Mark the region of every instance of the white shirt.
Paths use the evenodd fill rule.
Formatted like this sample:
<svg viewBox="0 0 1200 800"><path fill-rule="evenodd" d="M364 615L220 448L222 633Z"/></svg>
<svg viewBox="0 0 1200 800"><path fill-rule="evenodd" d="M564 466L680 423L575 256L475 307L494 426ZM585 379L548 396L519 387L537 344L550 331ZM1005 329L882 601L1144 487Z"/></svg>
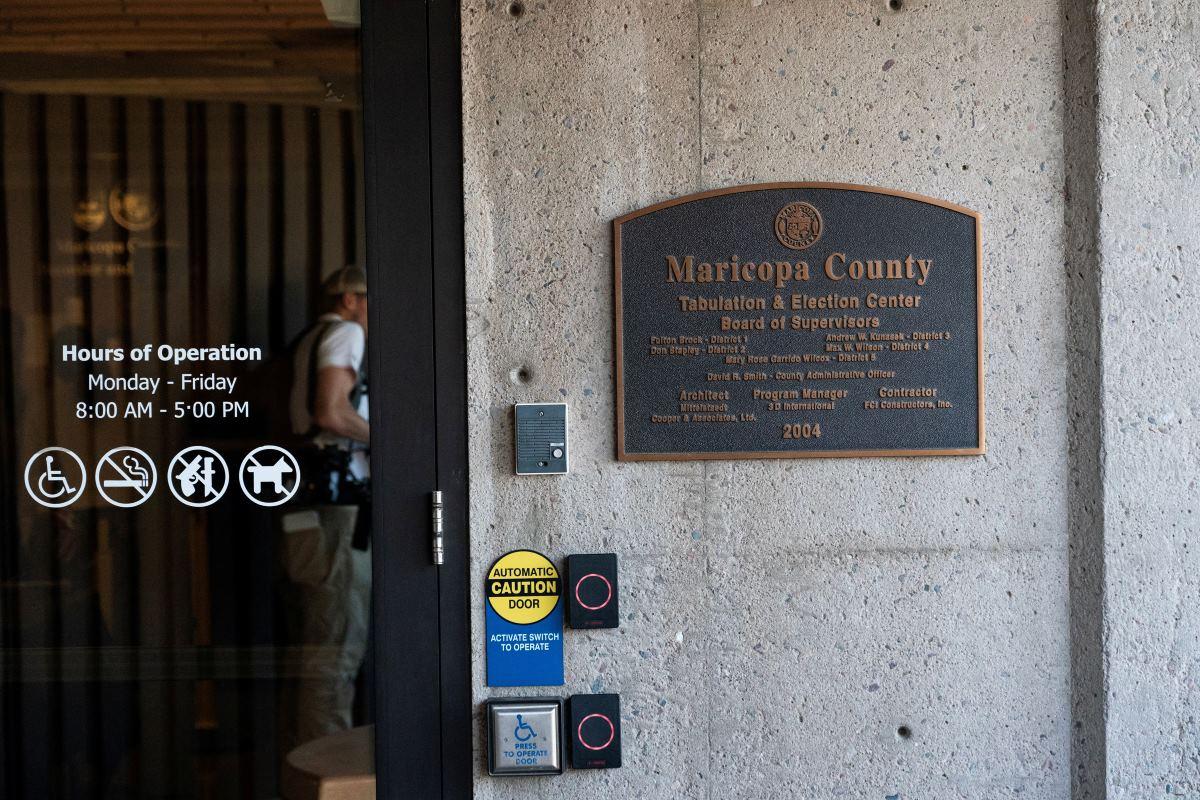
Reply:
<svg viewBox="0 0 1200 800"><path fill-rule="evenodd" d="M335 313L321 315L318 322L333 323L331 327L320 325L302 339L296 349L293 371L294 378L290 399L292 431L302 436L312 428L312 418L308 408L311 350L318 336L323 336L316 358L316 373L326 367L339 367L352 370L357 379L365 353L365 333L359 324L343 319ZM322 446L334 446L353 451L350 467L351 475L363 480L370 476L369 450L366 444L322 430L314 438L315 443ZM359 397L356 411L364 420L368 420L369 406L366 392Z"/></svg>

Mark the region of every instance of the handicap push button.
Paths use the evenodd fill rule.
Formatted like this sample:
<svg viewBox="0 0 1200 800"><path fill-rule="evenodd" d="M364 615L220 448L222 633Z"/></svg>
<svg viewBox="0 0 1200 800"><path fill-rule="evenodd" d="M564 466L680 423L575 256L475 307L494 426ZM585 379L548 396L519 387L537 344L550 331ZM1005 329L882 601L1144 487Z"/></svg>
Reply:
<svg viewBox="0 0 1200 800"><path fill-rule="evenodd" d="M562 772L562 700L551 698L518 699L493 699L487 703L489 775L537 775L558 774Z"/></svg>

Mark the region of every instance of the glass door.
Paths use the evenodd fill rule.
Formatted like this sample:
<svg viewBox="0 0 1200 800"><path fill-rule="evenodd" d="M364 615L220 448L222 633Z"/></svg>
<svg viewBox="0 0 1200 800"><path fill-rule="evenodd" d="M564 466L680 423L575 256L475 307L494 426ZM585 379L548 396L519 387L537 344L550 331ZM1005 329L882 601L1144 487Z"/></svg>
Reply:
<svg viewBox="0 0 1200 800"><path fill-rule="evenodd" d="M113 3L17 0L0 7L0 718L0 796L7 798L299 798L322 773L321 745L338 741L342 772L372 772L372 484L369 459L368 294L376 269L365 256L364 162L357 29L317 0Z"/></svg>

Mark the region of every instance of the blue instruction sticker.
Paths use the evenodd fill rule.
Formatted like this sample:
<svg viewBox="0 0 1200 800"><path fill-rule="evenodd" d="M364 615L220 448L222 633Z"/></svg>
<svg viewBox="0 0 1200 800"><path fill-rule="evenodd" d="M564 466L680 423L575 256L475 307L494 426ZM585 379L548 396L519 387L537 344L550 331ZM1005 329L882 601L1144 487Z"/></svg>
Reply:
<svg viewBox="0 0 1200 800"><path fill-rule="evenodd" d="M542 554L527 549L509 553L497 560L488 573L486 590L487 682L488 686L556 686L564 684L563 650L563 605L561 601L561 577L552 562Z"/></svg>

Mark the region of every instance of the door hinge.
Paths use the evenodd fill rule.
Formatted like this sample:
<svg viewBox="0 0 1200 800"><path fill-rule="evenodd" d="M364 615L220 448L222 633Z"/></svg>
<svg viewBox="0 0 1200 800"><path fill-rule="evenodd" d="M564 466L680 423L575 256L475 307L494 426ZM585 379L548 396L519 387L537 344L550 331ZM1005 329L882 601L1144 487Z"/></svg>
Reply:
<svg viewBox="0 0 1200 800"><path fill-rule="evenodd" d="M433 564L439 566L444 563L444 503L442 491L433 491L432 496L432 512L431 516L432 528L432 544Z"/></svg>

